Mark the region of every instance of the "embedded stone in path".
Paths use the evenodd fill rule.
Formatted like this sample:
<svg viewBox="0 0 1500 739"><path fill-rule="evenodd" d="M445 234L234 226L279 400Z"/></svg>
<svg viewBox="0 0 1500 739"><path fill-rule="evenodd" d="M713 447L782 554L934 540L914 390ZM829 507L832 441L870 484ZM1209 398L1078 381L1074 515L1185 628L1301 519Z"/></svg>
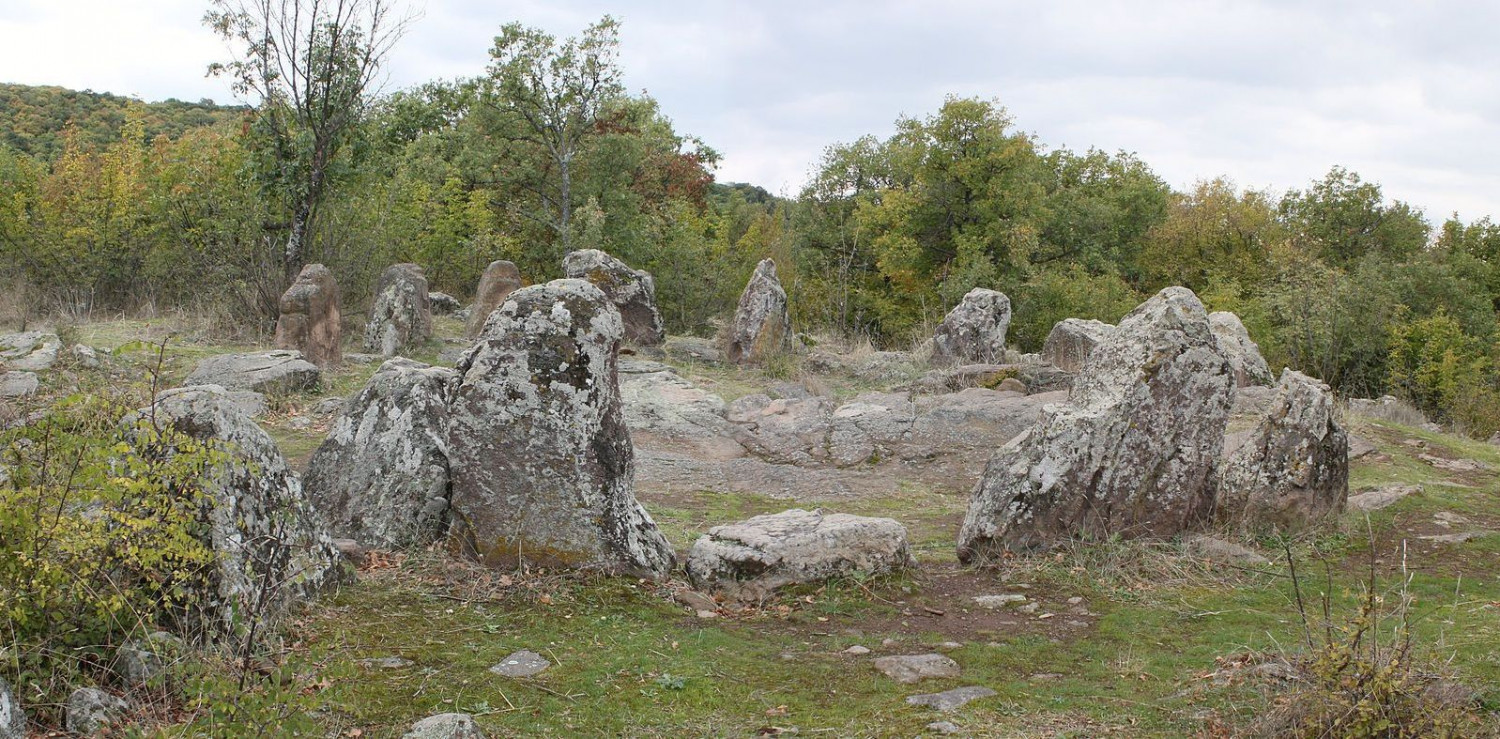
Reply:
<svg viewBox="0 0 1500 739"><path fill-rule="evenodd" d="M932 694L922 694L910 696L906 699L907 704L925 706L943 712L952 712L974 700L993 696L998 694L993 689L979 686L967 686Z"/></svg>
<svg viewBox="0 0 1500 739"><path fill-rule="evenodd" d="M506 677L518 678L523 677L531 677L544 671L551 666L550 662L536 653L529 650L521 650L513 653L489 669L492 673Z"/></svg>
<svg viewBox="0 0 1500 739"><path fill-rule="evenodd" d="M506 260L497 260L491 262L485 269L478 286L474 303L471 307L466 327L466 335L470 338L477 337L491 313L505 302L510 294L522 286L520 274L515 264Z"/></svg>
<svg viewBox="0 0 1500 739"><path fill-rule="evenodd" d="M488 739L487 735L480 728L471 715L463 713L446 713L430 716L414 723L401 739Z"/></svg>
<svg viewBox="0 0 1500 739"><path fill-rule="evenodd" d="M337 367L342 361L341 347L342 331L338 289L331 271L321 263L305 265L296 280L281 297L279 302L280 314L277 324L274 344L277 348L300 351L308 361L322 368Z"/></svg>
<svg viewBox="0 0 1500 739"><path fill-rule="evenodd" d="M649 272L632 268L616 258L596 248L570 252L564 259L563 267L566 277L587 280L601 290L619 311L623 322L625 341L638 346L655 346L661 344L665 337L664 325L656 301L654 280Z"/></svg>
<svg viewBox="0 0 1500 739"><path fill-rule="evenodd" d="M876 669L900 683L914 683L931 678L955 678L960 676L961 668L955 661L944 655L935 653L916 655L896 655L876 658L873 662Z"/></svg>
<svg viewBox="0 0 1500 739"><path fill-rule="evenodd" d="M907 566L912 562L904 526L893 520L795 509L780 513L758 516L739 523L714 527L694 544L687 561L687 574L696 587L720 590L734 595L756 597L786 585L855 574L882 574Z"/></svg>
<svg viewBox="0 0 1500 739"><path fill-rule="evenodd" d="M1362 492L1348 497L1347 504L1348 509L1364 512L1376 511L1389 506L1410 495L1422 492L1421 486L1396 484Z"/></svg>
<svg viewBox="0 0 1500 739"><path fill-rule="evenodd" d="M299 351L275 350L262 352L211 356L200 361L184 382L184 386L213 385L232 390L250 390L261 393L294 392L315 388L320 381L321 372L317 366L307 361Z"/></svg>

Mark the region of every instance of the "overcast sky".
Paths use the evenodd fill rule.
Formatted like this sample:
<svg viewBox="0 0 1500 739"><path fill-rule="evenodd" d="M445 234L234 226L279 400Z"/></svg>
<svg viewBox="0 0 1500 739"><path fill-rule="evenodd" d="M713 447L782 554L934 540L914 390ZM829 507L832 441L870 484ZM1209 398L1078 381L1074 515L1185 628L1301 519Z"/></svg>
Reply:
<svg viewBox="0 0 1500 739"><path fill-rule="evenodd" d="M390 59L390 88L481 73L499 25L514 19L568 37L608 12L623 21L621 59L628 88L655 96L680 132L697 135L723 154L719 180L751 182L793 196L826 146L870 133L886 137L898 117L933 114L948 94L999 99L1020 127L1049 147L1134 151L1177 189L1221 174L1244 186L1281 190L1303 186L1340 164L1382 184L1387 197L1410 201L1438 222L1455 210L1466 220L1500 212L1500 3L1378 0L1311 2L1237 0L1069 1L699 0L695 2L597 2L593 0L415 0L421 14ZM204 0L0 0L0 81L57 85L140 97L233 100L223 81L203 78L205 66L226 56L222 43L201 25Z"/></svg>

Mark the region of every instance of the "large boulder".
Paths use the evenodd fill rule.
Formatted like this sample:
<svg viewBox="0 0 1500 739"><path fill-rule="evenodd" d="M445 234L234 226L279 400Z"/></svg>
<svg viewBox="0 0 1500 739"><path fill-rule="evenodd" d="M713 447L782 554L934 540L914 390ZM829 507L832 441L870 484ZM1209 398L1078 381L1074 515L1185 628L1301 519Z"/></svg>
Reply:
<svg viewBox="0 0 1500 739"><path fill-rule="evenodd" d="M994 454L975 489L959 537L959 557L967 562L1008 550L1031 549L1079 536L1171 536L1210 517L1218 484L1218 465L1233 388L1232 372L1209 327L1206 312L1190 289L1166 288L1128 314L1114 331L1091 351L1065 403L1046 407L1035 425Z"/></svg>
<svg viewBox="0 0 1500 739"><path fill-rule="evenodd" d="M0 335L0 369L21 370L49 370L57 360L62 346L60 338L54 333L39 331L27 331L19 333Z"/></svg>
<svg viewBox="0 0 1500 739"><path fill-rule="evenodd" d="M506 301L509 295L522 286L519 270L513 262L505 260L494 260L487 266L480 280L466 326L466 335L471 338L478 336L490 314Z"/></svg>
<svg viewBox="0 0 1500 739"><path fill-rule="evenodd" d="M634 453L622 411L617 376L617 355L624 330L620 315L606 295L588 281L567 279L518 290L491 316L479 338L457 365L463 377L451 407L449 439L453 519L459 541L487 564L513 564L520 558L547 565L598 569L655 577L666 575L674 565L674 554L654 522L633 496Z"/></svg>
<svg viewBox="0 0 1500 739"><path fill-rule="evenodd" d="M202 359L189 374L184 382L184 386L214 385L233 390L247 390L259 393L283 393L307 390L317 387L322 374L317 366L307 361L299 351L276 350L255 353L215 355Z"/></svg>
<svg viewBox="0 0 1500 739"><path fill-rule="evenodd" d="M356 397L349 401L310 461L303 481L307 494L337 537L353 539L366 546L393 549L424 545L436 540L446 531L449 479L447 452L447 409L460 375L451 368L433 367L402 357L386 361Z"/></svg>
<svg viewBox="0 0 1500 739"><path fill-rule="evenodd" d="M365 351L389 357L421 344L430 338L432 331L432 315L427 281L422 268L416 264L400 263L386 268L379 281L369 320L366 325L363 344Z"/></svg>
<svg viewBox="0 0 1500 739"><path fill-rule="evenodd" d="M1230 362L1238 387L1272 385L1274 378L1272 372L1260 352L1259 348L1251 338L1238 316L1232 312L1220 311L1209 314L1210 327L1220 344L1221 349Z"/></svg>
<svg viewBox="0 0 1500 739"><path fill-rule="evenodd" d="M26 716L18 698L4 678L0 676L0 739L26 739Z"/></svg>
<svg viewBox="0 0 1500 739"><path fill-rule="evenodd" d="M1248 529L1294 531L1323 518L1342 511L1348 497L1348 435L1334 415L1335 399L1326 384L1296 371L1284 370L1274 399L1256 429L1245 435L1237 446L1226 454L1215 514L1220 521Z"/></svg>
<svg viewBox="0 0 1500 739"><path fill-rule="evenodd" d="M208 622L229 631L252 615L277 616L295 601L313 596L347 579L338 550L305 496L299 479L288 466L272 438L239 410L223 389L212 385L173 389L159 395L153 405L127 418L135 445L147 442L152 435L142 433L143 426L171 427L189 436L219 446L225 456L200 482L205 495L203 541L216 555L213 577L215 592L206 595L204 606Z"/></svg>
<svg viewBox="0 0 1500 739"><path fill-rule="evenodd" d="M331 271L322 264L309 264L304 267L296 280L281 297L279 304L280 314L277 324L274 344L277 348L300 351L305 359L322 368L337 367L342 361L342 331L338 288Z"/></svg>
<svg viewBox="0 0 1500 739"><path fill-rule="evenodd" d="M731 363L757 363L786 350L791 339L787 296L778 279L774 261L768 258L758 264L739 300L737 308L725 339L724 358Z"/></svg>
<svg viewBox="0 0 1500 739"><path fill-rule="evenodd" d="M1110 335L1116 327L1096 320L1069 318L1055 324L1044 343L1041 354L1043 359L1062 370L1075 373L1081 370L1090 353L1098 343Z"/></svg>
<svg viewBox="0 0 1500 739"><path fill-rule="evenodd" d="M781 513L757 516L739 523L714 527L693 545L685 567L696 589L722 591L738 597L758 597L789 584L818 581L857 574L883 574L912 564L905 528L895 520L793 509Z"/></svg>
<svg viewBox="0 0 1500 739"><path fill-rule="evenodd" d="M656 301L654 280L650 273L632 268L609 254L595 248L568 253L564 259L563 267L566 277L587 280L601 290L620 312L624 327L624 340L638 346L657 346L665 340L665 329Z"/></svg>
<svg viewBox="0 0 1500 739"><path fill-rule="evenodd" d="M937 328L934 336L933 357L935 361L966 363L996 363L1004 358L1006 335L1012 316L1010 300L1004 293L984 288L974 288L965 295L961 302L948 313Z"/></svg>

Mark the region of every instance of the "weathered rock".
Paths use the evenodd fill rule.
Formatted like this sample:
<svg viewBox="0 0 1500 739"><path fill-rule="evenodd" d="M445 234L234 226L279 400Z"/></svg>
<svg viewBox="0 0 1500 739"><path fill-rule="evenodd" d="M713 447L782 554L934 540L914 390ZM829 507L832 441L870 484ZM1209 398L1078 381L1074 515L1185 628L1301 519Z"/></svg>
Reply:
<svg viewBox="0 0 1500 739"><path fill-rule="evenodd" d="M638 346L657 346L665 339L664 325L656 301L654 279L648 272L634 269L609 254L596 249L570 252L564 259L563 266L565 275L570 278L585 279L600 289L619 310L624 326L624 340Z"/></svg>
<svg viewBox="0 0 1500 739"><path fill-rule="evenodd" d="M81 344L76 344L69 347L66 351L66 356L73 366L88 369L98 369L102 364L99 354L94 348Z"/></svg>
<svg viewBox="0 0 1500 739"><path fill-rule="evenodd" d="M276 350L256 353L218 355L205 358L199 362L184 382L184 386L205 385L217 385L229 390L249 390L261 393L287 393L315 389L321 378L321 372L317 366L309 362L297 351Z"/></svg>
<svg viewBox="0 0 1500 739"><path fill-rule="evenodd" d="M877 351L855 358L847 363L848 372L855 378L872 382L888 383L912 379L920 374L917 361L911 353L899 351Z"/></svg>
<svg viewBox="0 0 1500 739"><path fill-rule="evenodd" d="M934 333L933 361L965 363L994 363L1004 359L1006 334L1011 320L1011 306L1009 298L1005 294L985 288L974 288L964 296L961 302L948 313Z"/></svg>
<svg viewBox="0 0 1500 739"><path fill-rule="evenodd" d="M220 387L194 386L162 392L152 407L125 419L128 426L154 417L156 424L169 425L194 438L223 445L228 459L210 471L202 481L205 498L203 542L216 554L214 575L215 593L205 595L206 620L228 630L241 623L249 608L273 618L295 601L312 596L349 578L339 554L305 496L299 479L288 467L272 438L236 407ZM263 585L273 583L264 601Z"/></svg>
<svg viewBox="0 0 1500 739"><path fill-rule="evenodd" d="M383 272L378 284L375 298L365 330L363 345L365 351L389 357L418 346L430 338L432 331L431 308L427 282L422 268L416 264L402 263L392 265Z"/></svg>
<svg viewBox="0 0 1500 739"><path fill-rule="evenodd" d="M434 315L449 315L454 314L461 309L461 303L454 297L445 293L437 291L429 292L429 303Z"/></svg>
<svg viewBox="0 0 1500 739"><path fill-rule="evenodd" d="M824 397L770 399L766 394L754 394L737 399L727 408L727 418L732 424L733 439L755 455L772 462L801 465L816 465L828 459L828 439L832 426L830 415L833 403Z"/></svg>
<svg viewBox="0 0 1500 739"><path fill-rule="evenodd" d="M39 331L29 331L0 336L0 368L14 370L48 370L55 363L62 348L62 342L55 333Z"/></svg>
<svg viewBox="0 0 1500 739"><path fill-rule="evenodd" d="M1214 334L1219 341L1221 349L1230 362L1237 386L1270 385L1276 380L1259 349L1236 314L1225 311L1209 313L1209 321Z"/></svg>
<svg viewBox="0 0 1500 739"><path fill-rule="evenodd" d="M1167 288L1135 309L1091 351L1065 403L1045 407L1036 425L995 453L973 493L959 537L959 556L966 562L1005 550L1022 550L1045 546L1073 537L1169 536L1203 522L1211 514L1218 483L1218 462L1234 385L1229 366L1210 330L1204 309L1193 293L1185 288Z"/></svg>
<svg viewBox="0 0 1500 739"><path fill-rule="evenodd" d="M4 678L0 676L0 739L26 739L26 716L20 701Z"/></svg>
<svg viewBox="0 0 1500 739"><path fill-rule="evenodd" d="M732 438L732 430L726 418L727 406L720 397L699 388L681 377L663 364L649 372L627 371L621 362L620 389L625 419L636 445L664 443L691 447L710 459L731 459L745 454L744 448Z"/></svg>
<svg viewBox="0 0 1500 739"><path fill-rule="evenodd" d="M70 695L66 704L65 725L68 731L75 734L87 736L95 734L121 721L130 710L129 704L122 698L95 688L79 688Z"/></svg>
<svg viewBox="0 0 1500 739"><path fill-rule="evenodd" d="M662 349L667 356L682 362L709 364L718 364L723 362L723 353L713 340L698 337L686 336L670 336L663 342Z"/></svg>
<svg viewBox="0 0 1500 739"><path fill-rule="evenodd" d="M1062 370L1073 373L1080 371L1093 348L1115 330L1115 326L1095 320L1068 318L1055 324L1044 343L1041 355L1048 362Z"/></svg>
<svg viewBox="0 0 1500 739"><path fill-rule="evenodd" d="M873 662L877 670L901 683L913 683L930 678L955 678L960 676L961 668L954 660L941 654L931 653L918 655L897 655L876 658Z"/></svg>
<svg viewBox="0 0 1500 739"><path fill-rule="evenodd" d="M158 631L141 638L128 641L116 651L115 671L128 685L137 686L147 684L164 674L169 666L182 657L185 646L181 639L168 632Z"/></svg>
<svg viewBox="0 0 1500 739"><path fill-rule="evenodd" d="M1348 413L1356 415L1421 428L1427 427L1430 422L1421 411L1409 403L1389 395L1374 400L1356 398L1347 400Z"/></svg>
<svg viewBox="0 0 1500 739"><path fill-rule="evenodd" d="M521 650L513 653L489 669L491 673L506 677L528 677L541 673L551 666L550 662L533 651L527 650Z"/></svg>
<svg viewBox="0 0 1500 739"><path fill-rule="evenodd" d="M904 527L894 520L793 509L782 513L758 516L739 523L714 527L694 544L688 556L687 574L697 588L720 590L733 595L756 597L788 584L818 581L857 573L881 574L905 567L912 562Z"/></svg>
<svg viewBox="0 0 1500 739"><path fill-rule="evenodd" d="M484 562L501 565L522 558L554 566L594 568L657 577L673 569L674 554L649 515L633 497L634 453L621 407L616 364L623 328L617 309L598 288L583 280L561 280L516 291L489 319L481 336L457 367L463 376L451 409L449 437L453 519L461 541Z"/></svg>
<svg viewBox="0 0 1500 739"><path fill-rule="evenodd" d="M1404 485L1396 484L1362 492L1348 497L1347 502L1347 508L1354 511L1367 512L1379 510L1390 506L1408 496L1422 492L1422 487L1415 485Z"/></svg>
<svg viewBox="0 0 1500 739"><path fill-rule="evenodd" d="M927 724L926 728L935 733L945 735L952 735L961 733L964 729L950 721L935 721Z"/></svg>
<svg viewBox="0 0 1500 739"><path fill-rule="evenodd" d="M966 686L932 694L925 694L909 696L905 701L910 705L916 705L925 706L943 712L952 712L974 700L993 696L998 694L993 689L977 686Z"/></svg>
<svg viewBox="0 0 1500 739"><path fill-rule="evenodd" d="M981 388L969 388L956 393L923 397L917 400L917 414L907 436L907 446L899 453L903 458L914 459L945 454L958 454L973 458L980 450L986 455L1032 426L1048 404L1065 401L1067 393L1059 392L1024 395Z"/></svg>
<svg viewBox="0 0 1500 739"><path fill-rule="evenodd" d="M1027 600L1027 596L1017 593L1004 593L991 595L975 596L971 599L978 605L988 609L994 609L1003 608L1015 604L1025 603Z"/></svg>
<svg viewBox="0 0 1500 739"><path fill-rule="evenodd" d="M322 264L309 264L304 267L296 280L281 297L279 303L280 314L277 324L274 344L277 348L300 351L306 360L322 368L334 368L342 363L342 331L339 291L332 272Z"/></svg>
<svg viewBox="0 0 1500 739"><path fill-rule="evenodd" d="M383 670L392 670L403 669L412 666L414 662L408 659L397 656L387 656L383 657L368 658L357 660L357 663L368 669Z"/></svg>
<svg viewBox="0 0 1500 739"><path fill-rule="evenodd" d="M838 465L847 466L895 456L897 446L905 441L916 420L917 406L906 393L863 393L832 412L828 449L831 460Z"/></svg>
<svg viewBox="0 0 1500 739"><path fill-rule="evenodd" d="M757 363L788 350L791 336L787 296L777 277L775 262L765 258L757 266L740 298L726 337L724 356L731 363Z"/></svg>
<svg viewBox="0 0 1500 739"><path fill-rule="evenodd" d="M35 394L40 386L39 378L34 372L24 371L7 371L0 373L0 398L16 398L29 396Z"/></svg>
<svg viewBox="0 0 1500 739"><path fill-rule="evenodd" d="M461 375L453 369L429 366L403 357L386 361L361 391L345 408L308 464L303 484L308 496L336 536L348 537L375 548L396 549L424 545L440 538L447 531L449 498L447 443L448 406Z"/></svg>
<svg viewBox="0 0 1500 739"><path fill-rule="evenodd" d="M479 727L471 715L464 713L446 713L430 716L414 723L402 739L489 739Z"/></svg>
<svg viewBox="0 0 1500 739"><path fill-rule="evenodd" d="M1271 528L1293 532L1326 516L1341 513L1348 495L1348 436L1334 416L1334 397L1325 383L1291 370L1284 370L1279 384L1276 398L1259 425L1239 447L1226 455L1215 513L1221 521L1250 529Z"/></svg>
<svg viewBox="0 0 1500 739"><path fill-rule="evenodd" d="M1183 542L1186 553L1192 556L1220 563L1249 566L1260 566L1269 564L1269 560L1259 553L1244 546L1206 535L1194 534L1185 538Z"/></svg>
<svg viewBox="0 0 1500 739"><path fill-rule="evenodd" d="M521 287L522 283L519 271L515 264L506 260L497 260L491 262L485 269L478 286L474 303L471 307L466 326L466 335L471 338L478 336L490 314L504 303L510 294Z"/></svg>

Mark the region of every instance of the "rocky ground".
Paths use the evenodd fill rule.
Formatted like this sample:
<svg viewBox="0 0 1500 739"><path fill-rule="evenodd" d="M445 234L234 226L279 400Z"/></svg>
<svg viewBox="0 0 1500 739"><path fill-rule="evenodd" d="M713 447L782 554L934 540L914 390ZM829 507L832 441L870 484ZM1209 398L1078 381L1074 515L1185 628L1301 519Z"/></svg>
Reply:
<svg viewBox="0 0 1500 739"><path fill-rule="evenodd" d="M997 369L934 369L910 354L819 347L778 376L721 364L710 342L671 336L662 349L621 357L620 392L636 453L636 494L680 556L711 527L792 508L892 517L908 527L914 566L898 574L793 588L749 603L704 599L680 575L662 583L476 567L440 549L368 552L361 561L359 581L302 613L288 628L272 679L244 699L267 720L331 736L401 736L418 718L446 712L465 713L492 735L744 736L755 735L905 736L946 733L970 736L1230 736L1275 712L1304 633L1284 554L1288 550L1318 581L1302 585L1319 612L1324 591L1337 628L1353 622L1355 598L1373 567L1377 588L1397 604L1403 581L1420 652L1476 690L1472 704L1476 717L1500 706L1500 576L1500 448L1361 414L1342 415L1351 436L1351 508L1340 519L1283 544L1225 534L1222 541L1102 542L977 568L959 566L954 547L971 491L993 449L1030 424L1045 404L1067 397L1056 380ZM380 364L374 357L346 353L346 365L315 386L276 386L250 403L294 467L305 467L347 397L359 390ZM96 366L62 348L53 369L36 373L42 396L134 374L155 362L151 344L172 327L145 321L78 326L62 342L100 349ZM167 345L163 384L180 383L203 357L248 349L180 339ZM466 342L460 320L437 318L434 339L412 354L425 362L451 365ZM1269 393L1240 392L1230 420L1230 434L1251 428Z"/></svg>

